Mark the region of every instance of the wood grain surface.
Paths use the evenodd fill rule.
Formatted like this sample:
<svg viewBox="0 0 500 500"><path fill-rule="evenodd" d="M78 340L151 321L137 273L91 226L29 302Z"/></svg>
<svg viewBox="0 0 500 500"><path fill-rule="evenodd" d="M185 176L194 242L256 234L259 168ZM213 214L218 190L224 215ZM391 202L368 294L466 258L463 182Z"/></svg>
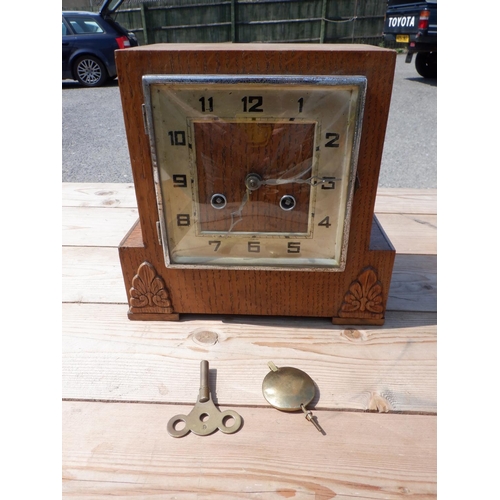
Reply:
<svg viewBox="0 0 500 500"><path fill-rule="evenodd" d="M206 438L190 434L180 439L169 438L165 430L169 418L178 413L188 413L192 406L86 402L64 402L63 407L64 447L63 454L63 493L66 498L200 499L314 499L318 500L362 498L366 499L435 498L436 484L436 416L385 415L327 411L317 411L316 415L327 435L322 435L300 415L281 412L266 408L235 408L244 420L242 429L235 434L227 435L218 432Z"/></svg>
<svg viewBox="0 0 500 500"><path fill-rule="evenodd" d="M398 248L389 294L387 319L384 326L349 327L332 325L327 319L216 315L185 315L180 322L128 321L126 297L118 256L118 243L137 216L135 196L130 184L63 184L62 416L62 482L63 498L94 499L215 499L372 499L437 498L436 454L437 394L436 370L437 328L436 227L415 220L436 221L436 191L378 189L377 216L388 221L387 232ZM210 363L209 379L214 400L222 410L235 409L245 421L236 435L217 433L203 438L192 434L177 440L167 435L166 424L171 416L191 411L199 390L199 362L206 358ZM260 392L268 361L304 369L316 383L318 393L310 406L327 435L320 434L300 413L286 413L270 408Z"/></svg>
<svg viewBox="0 0 500 500"><path fill-rule="evenodd" d="M158 322L144 323L129 322L124 314L126 307L112 304L63 304L63 370L64 376L63 397L95 400L150 401L187 404L195 401L198 388L200 355L212 362L212 379L217 388L215 397L222 404L265 405L261 391L261 382L268 371L267 362L270 358L279 366L291 364L309 373L321 389L312 405L322 408L368 410L375 406L384 411L436 412L436 314L393 313L382 328L376 330L349 328L331 325L327 320L303 320L288 324L281 318L202 318L194 314L179 324ZM221 386L220 379L225 372L232 374ZM214 343L203 341L208 336Z"/></svg>
<svg viewBox="0 0 500 500"><path fill-rule="evenodd" d="M264 180L277 178L294 165L300 165L303 172L312 167L315 124L263 124L248 122L215 122L194 122L196 149L196 161L198 176L201 231L228 231L232 223L231 213L238 211L246 193L245 180L248 174L257 174ZM311 187L307 184L288 184L280 186L264 186L251 193L251 199L245 204L240 215L242 219L232 232L287 232L308 233L309 206ZM227 207L215 211L209 203L214 193L223 193L227 199ZM280 208L279 202L284 195L292 195L296 201L295 210L285 211ZM304 173L301 177L305 179L309 176ZM230 143L226 137L231 137ZM255 142L258 147L252 147Z"/></svg>

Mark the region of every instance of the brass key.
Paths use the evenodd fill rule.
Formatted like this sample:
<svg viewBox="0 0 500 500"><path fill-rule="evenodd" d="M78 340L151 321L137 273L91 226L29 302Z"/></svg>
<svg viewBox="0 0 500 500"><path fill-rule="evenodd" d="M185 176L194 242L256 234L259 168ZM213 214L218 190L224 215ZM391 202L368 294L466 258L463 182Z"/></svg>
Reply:
<svg viewBox="0 0 500 500"><path fill-rule="evenodd" d="M242 418L238 413L232 410L228 410L221 412L214 404L211 397L209 385L209 361L203 360L200 365L200 387L197 401L193 409L188 415L180 414L176 415L170 419L167 425L167 430L170 436L178 438L182 437L191 432L197 435L203 436L211 434L217 430L227 434L235 433L242 426ZM181 422L186 423L183 429L176 430L175 426ZM226 425L229 420L234 420L230 425Z"/></svg>

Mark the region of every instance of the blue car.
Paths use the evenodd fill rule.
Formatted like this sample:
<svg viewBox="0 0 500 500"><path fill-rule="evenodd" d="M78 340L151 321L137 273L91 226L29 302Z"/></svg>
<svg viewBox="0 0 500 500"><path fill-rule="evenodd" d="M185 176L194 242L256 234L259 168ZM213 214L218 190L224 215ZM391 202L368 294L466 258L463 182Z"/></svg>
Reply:
<svg viewBox="0 0 500 500"><path fill-rule="evenodd" d="M111 16L125 0L105 0L98 12L68 11L62 12L62 79L78 80L80 84L89 87L96 87L102 85L107 81L116 77L116 70L114 54L115 49L122 49L138 45L135 35L122 27Z"/></svg>

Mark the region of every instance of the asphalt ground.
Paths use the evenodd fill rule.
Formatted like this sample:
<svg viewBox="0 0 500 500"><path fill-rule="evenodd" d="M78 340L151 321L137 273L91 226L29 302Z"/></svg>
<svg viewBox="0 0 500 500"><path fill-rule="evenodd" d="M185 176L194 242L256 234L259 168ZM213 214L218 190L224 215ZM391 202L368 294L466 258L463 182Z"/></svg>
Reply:
<svg viewBox="0 0 500 500"><path fill-rule="evenodd" d="M85 88L72 81L62 81L62 182L132 182L132 176L118 85L116 80L101 88ZM405 64L405 54L398 54L394 85L379 182L380 187L421 188L437 188L437 81L423 78L416 72L414 63Z"/></svg>

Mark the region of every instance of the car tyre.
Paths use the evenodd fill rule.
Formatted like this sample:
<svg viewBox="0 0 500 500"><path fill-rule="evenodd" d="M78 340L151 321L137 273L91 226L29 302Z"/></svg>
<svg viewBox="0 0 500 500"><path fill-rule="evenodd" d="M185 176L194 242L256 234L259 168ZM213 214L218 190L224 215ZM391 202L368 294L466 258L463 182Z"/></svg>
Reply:
<svg viewBox="0 0 500 500"><path fill-rule="evenodd" d="M74 70L74 74L79 83L88 87L97 87L103 85L108 79L108 75L105 67L101 60L96 57L89 55L81 56L75 61Z"/></svg>
<svg viewBox="0 0 500 500"><path fill-rule="evenodd" d="M422 77L429 78L437 78L437 52L420 52L416 54L415 66L416 70Z"/></svg>

